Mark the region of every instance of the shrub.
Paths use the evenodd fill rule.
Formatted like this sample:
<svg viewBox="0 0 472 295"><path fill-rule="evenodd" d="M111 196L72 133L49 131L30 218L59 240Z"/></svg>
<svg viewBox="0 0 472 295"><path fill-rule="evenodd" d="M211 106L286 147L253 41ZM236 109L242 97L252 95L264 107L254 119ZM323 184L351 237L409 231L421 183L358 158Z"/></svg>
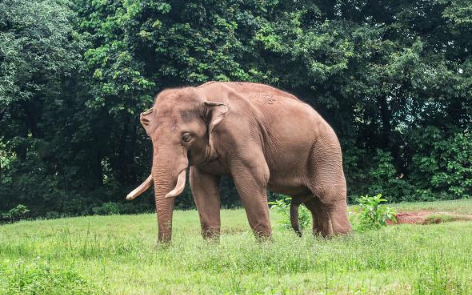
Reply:
<svg viewBox="0 0 472 295"><path fill-rule="evenodd" d="M97 207L93 207L92 210L95 215L115 215L120 213L118 204L113 202L106 202L101 205L102 206Z"/></svg>
<svg viewBox="0 0 472 295"><path fill-rule="evenodd" d="M11 209L7 212L6 213L2 213L2 218L5 219L9 220L10 222L14 222L19 220L25 218L30 211L27 206L20 204L16 207Z"/></svg>
<svg viewBox="0 0 472 295"><path fill-rule="evenodd" d="M137 204L131 203L127 202L129 203L117 203L118 208L120 214L130 214L149 213L154 212L154 208L150 207L148 204L138 203Z"/></svg>
<svg viewBox="0 0 472 295"><path fill-rule="evenodd" d="M50 211L46 212L46 213L44 217L46 219L57 219L65 216L63 216L63 215L56 211Z"/></svg>
<svg viewBox="0 0 472 295"><path fill-rule="evenodd" d="M57 210L67 216L78 216L87 215L91 213L90 210L91 205L86 203L90 202L85 198L75 194L65 196L62 200L61 198L61 205L59 210Z"/></svg>
<svg viewBox="0 0 472 295"><path fill-rule="evenodd" d="M412 146L417 152L412 157L412 164L409 172L411 181L418 187L417 193L428 194L433 197L429 199L461 199L472 198L472 136L469 130L462 131L452 134L447 134L443 131L434 127L429 127L412 137ZM424 199L421 195L420 200Z"/></svg>
<svg viewBox="0 0 472 295"><path fill-rule="evenodd" d="M396 212L391 208L380 204L387 201L383 199L381 194L378 195L370 197L366 195L361 197L358 199L359 207L360 211L358 216L359 222L359 228L357 228L361 230L368 229L377 229L386 226L386 221L389 220L396 222Z"/></svg>
<svg viewBox="0 0 472 295"><path fill-rule="evenodd" d="M431 183L435 188L446 190L456 199L467 198L472 198L472 166L471 162L472 154L472 136L468 133L458 133L453 136L448 143L447 147L440 151L440 160L438 164L442 171L432 176Z"/></svg>
<svg viewBox="0 0 472 295"><path fill-rule="evenodd" d="M372 194L379 194L382 192L388 196L388 202L413 201L417 200L417 196L415 193L415 186L410 183L405 177L397 172L394 165L394 159L390 152L386 152L378 149L375 156L373 158L373 163L375 163L368 173L370 185L367 189L368 192Z"/></svg>

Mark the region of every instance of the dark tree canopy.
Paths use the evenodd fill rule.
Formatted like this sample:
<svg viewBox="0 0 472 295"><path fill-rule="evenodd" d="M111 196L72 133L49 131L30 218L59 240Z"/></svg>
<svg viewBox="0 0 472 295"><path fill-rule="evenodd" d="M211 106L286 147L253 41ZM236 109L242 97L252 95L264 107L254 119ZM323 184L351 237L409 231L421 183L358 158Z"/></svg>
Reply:
<svg viewBox="0 0 472 295"><path fill-rule="evenodd" d="M130 205L123 202L125 194L149 174L151 159L151 145L139 123L138 114L152 104L154 95L165 88L187 85L197 85L211 80L226 81L252 81L270 84L293 93L316 108L334 128L341 140L344 152L344 164L351 202L361 195L381 193L390 201L472 198L472 29L472 2L464 0L358 1L282 1L202 0L198 1L112 0L1 0L0 5L0 212L21 204L27 205L35 216L79 215L104 212L112 207L124 213L151 210L153 202L148 194ZM222 185L224 205L230 207L239 205L232 182L226 179ZM191 208L193 203L188 190L178 200L178 207Z"/></svg>

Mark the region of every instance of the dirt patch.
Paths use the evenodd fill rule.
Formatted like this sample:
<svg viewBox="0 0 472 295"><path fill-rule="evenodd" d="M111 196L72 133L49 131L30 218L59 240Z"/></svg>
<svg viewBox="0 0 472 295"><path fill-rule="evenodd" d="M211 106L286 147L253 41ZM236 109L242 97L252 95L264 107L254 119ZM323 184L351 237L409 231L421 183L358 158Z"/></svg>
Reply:
<svg viewBox="0 0 472 295"><path fill-rule="evenodd" d="M400 212L396 214L397 221L395 224L435 224L447 222L458 221L472 221L472 215L457 214L448 212L442 212L420 211L417 212ZM386 222L389 225L393 225L394 223L390 220Z"/></svg>

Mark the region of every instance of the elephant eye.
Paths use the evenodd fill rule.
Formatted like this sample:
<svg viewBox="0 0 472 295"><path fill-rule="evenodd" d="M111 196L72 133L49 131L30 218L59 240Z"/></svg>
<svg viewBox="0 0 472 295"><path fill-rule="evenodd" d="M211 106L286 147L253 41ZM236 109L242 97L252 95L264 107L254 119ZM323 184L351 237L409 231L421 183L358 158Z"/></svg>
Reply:
<svg viewBox="0 0 472 295"><path fill-rule="evenodd" d="M188 132L182 134L182 141L187 142L189 142L191 140L191 136L190 133L186 133Z"/></svg>

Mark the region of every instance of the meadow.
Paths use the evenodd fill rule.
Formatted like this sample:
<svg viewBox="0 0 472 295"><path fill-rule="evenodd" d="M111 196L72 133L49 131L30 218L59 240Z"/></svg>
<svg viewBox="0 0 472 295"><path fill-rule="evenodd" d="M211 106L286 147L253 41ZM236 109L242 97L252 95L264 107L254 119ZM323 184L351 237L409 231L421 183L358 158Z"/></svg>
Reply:
<svg viewBox="0 0 472 295"><path fill-rule="evenodd" d="M451 222L427 225L402 224L364 232L356 231L347 236L328 239L314 238L307 229L301 239L292 232L278 226L283 216L271 211L274 234L271 242L256 242L249 228L244 210L222 210L222 235L219 243L204 241L200 235L197 211L174 211L174 234L172 244L166 246L156 245L156 219L154 214L131 215L93 216L50 220L26 221L0 226L0 294L377 294L472 294L472 222ZM403 203L393 206L399 211L443 211L472 214L472 200L424 203Z"/></svg>

